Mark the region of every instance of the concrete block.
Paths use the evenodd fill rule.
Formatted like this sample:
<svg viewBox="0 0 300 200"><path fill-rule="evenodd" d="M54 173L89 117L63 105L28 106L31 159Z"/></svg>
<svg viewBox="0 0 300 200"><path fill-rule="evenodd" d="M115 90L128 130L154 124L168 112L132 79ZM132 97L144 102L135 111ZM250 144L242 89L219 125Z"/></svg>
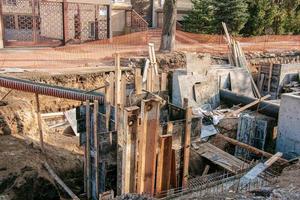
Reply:
<svg viewBox="0 0 300 200"><path fill-rule="evenodd" d="M281 100L278 123L278 133L276 145L276 151L282 152L285 158L290 159L300 156L300 93L293 93L289 94L283 94Z"/></svg>

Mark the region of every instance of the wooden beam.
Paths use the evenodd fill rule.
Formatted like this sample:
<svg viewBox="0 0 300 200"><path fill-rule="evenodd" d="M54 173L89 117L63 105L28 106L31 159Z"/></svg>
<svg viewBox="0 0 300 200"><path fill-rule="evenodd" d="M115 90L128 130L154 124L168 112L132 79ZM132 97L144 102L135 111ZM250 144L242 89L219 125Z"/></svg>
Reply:
<svg viewBox="0 0 300 200"><path fill-rule="evenodd" d="M140 68L136 68L135 71L135 91L137 95L140 95L142 92L142 79L141 70Z"/></svg>
<svg viewBox="0 0 300 200"><path fill-rule="evenodd" d="M39 97L38 93L35 93L36 105L37 120L38 124L38 128L40 140L40 146L43 153L44 151L44 146L43 135L42 124L41 119L40 106Z"/></svg>
<svg viewBox="0 0 300 200"><path fill-rule="evenodd" d="M126 107L126 97L127 99L126 94L126 87L127 83L126 78L127 77L123 76L121 78L121 84L119 96L120 96L120 100L119 105L122 107L120 108L124 108L125 105Z"/></svg>
<svg viewBox="0 0 300 200"><path fill-rule="evenodd" d="M185 130L183 151L184 151L183 169L182 186L183 188L187 187L189 174L189 165L190 151L191 133L192 115L192 111L191 107L187 107L189 108L186 108L185 121Z"/></svg>
<svg viewBox="0 0 300 200"><path fill-rule="evenodd" d="M131 107L125 108L124 112L124 117L125 123L124 121L125 128L124 133L126 142L125 151L126 151L124 161L125 163L123 173L124 171L124 180L123 189L122 193L136 193L136 178L135 180L136 174L136 154L137 138L139 123L138 119L139 115L139 107L135 106Z"/></svg>
<svg viewBox="0 0 300 200"><path fill-rule="evenodd" d="M141 107L141 121L142 131L139 143L139 172L138 179L139 177L138 193L154 194L155 177L156 161L157 142L158 138L159 128L160 103L157 99L150 99L148 100L143 100Z"/></svg>
<svg viewBox="0 0 300 200"><path fill-rule="evenodd" d="M273 68L273 64L271 63L270 65L268 79L268 93L270 93L271 88L272 74Z"/></svg>
<svg viewBox="0 0 300 200"><path fill-rule="evenodd" d="M167 133L169 134L160 136L160 148L158 156L157 168L156 183L156 194L160 194L161 192L166 191L170 189L171 170L172 160L172 139L173 125L170 121L167 126Z"/></svg>
<svg viewBox="0 0 300 200"><path fill-rule="evenodd" d="M207 175L210 168L210 165L206 165L202 174L202 176Z"/></svg>
<svg viewBox="0 0 300 200"><path fill-rule="evenodd" d="M117 54L115 54L115 98L116 98L115 102L115 106L119 105L121 102L121 94L120 96L121 88L121 83L122 79L121 81L122 74L120 66L120 56L117 52Z"/></svg>
<svg viewBox="0 0 300 200"><path fill-rule="evenodd" d="M217 134L216 136L236 146L238 146L247 150L259 156L262 156L267 158L271 158L273 155L269 153L262 150L256 148L247 144L240 142L234 139L228 137L221 134ZM279 161L283 164L289 163L288 162L288 161L282 158L280 158Z"/></svg>
<svg viewBox="0 0 300 200"><path fill-rule="evenodd" d="M94 154L95 178L95 182L96 186L95 193L96 191L96 196L99 196L99 154L98 131L98 127L99 119L98 121L99 104L98 100L94 100L94 110L93 115L94 113L93 124L93 129L94 147Z"/></svg>
<svg viewBox="0 0 300 200"><path fill-rule="evenodd" d="M86 171L87 177L85 177L86 184L87 198L88 199L92 198L91 197L91 164L90 149L91 151L90 144L90 102L88 99L86 102L86 143L85 147L86 157L85 163L86 161Z"/></svg>
<svg viewBox="0 0 300 200"><path fill-rule="evenodd" d="M161 82L160 80L161 84L160 87L160 91L167 91L167 87L168 77L167 79L168 75L167 73L161 73Z"/></svg>
<svg viewBox="0 0 300 200"><path fill-rule="evenodd" d="M226 24L227 23L222 22L222 24L225 34L227 41L230 46L231 43L231 38L228 31Z"/></svg>
<svg viewBox="0 0 300 200"><path fill-rule="evenodd" d="M228 116L236 116L242 112L260 103L260 102L265 100L271 97L271 95L267 95L263 97L259 99L258 99L255 101L251 102L251 103L246 105L242 107L237 110L233 111L228 114Z"/></svg>
<svg viewBox="0 0 300 200"><path fill-rule="evenodd" d="M171 178L170 183L173 188L178 188L179 186L177 178L176 158L176 153L174 149L172 149L172 154L171 169Z"/></svg>
<svg viewBox="0 0 300 200"><path fill-rule="evenodd" d="M76 196L71 190L60 178L53 170L46 161L44 164L44 166L48 171L51 176L52 177L53 177L56 182L63 188L72 199L73 200L80 200L79 197Z"/></svg>

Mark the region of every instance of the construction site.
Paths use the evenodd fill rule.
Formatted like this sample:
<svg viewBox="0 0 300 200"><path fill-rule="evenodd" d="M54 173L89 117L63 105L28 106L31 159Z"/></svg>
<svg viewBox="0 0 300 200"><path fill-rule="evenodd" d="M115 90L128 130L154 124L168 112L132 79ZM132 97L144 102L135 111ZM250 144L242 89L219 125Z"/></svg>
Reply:
<svg viewBox="0 0 300 200"><path fill-rule="evenodd" d="M161 52L164 30L162 19L162 8L154 3L155 15L151 24L137 11L128 6L131 2L115 3L104 0L99 1L89 0L52 1L26 0L1 0L0 17L0 99L0 200L66 200L187 199L300 199L300 35L268 35L248 37L236 36L232 34L225 23L221 23L222 33L213 35L186 32L177 24L173 41L174 49L170 52ZM187 12L181 4L177 7L179 14Z"/></svg>

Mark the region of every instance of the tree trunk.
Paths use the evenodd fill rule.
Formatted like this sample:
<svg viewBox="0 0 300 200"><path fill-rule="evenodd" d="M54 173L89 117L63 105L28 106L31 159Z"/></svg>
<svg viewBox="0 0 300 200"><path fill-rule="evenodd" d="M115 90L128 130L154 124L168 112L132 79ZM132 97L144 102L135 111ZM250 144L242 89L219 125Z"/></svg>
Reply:
<svg viewBox="0 0 300 200"><path fill-rule="evenodd" d="M164 6L163 9L163 24L161 41L160 50L162 52L171 52L174 50L175 44L176 23L177 7L176 9L177 4L177 0L165 0Z"/></svg>

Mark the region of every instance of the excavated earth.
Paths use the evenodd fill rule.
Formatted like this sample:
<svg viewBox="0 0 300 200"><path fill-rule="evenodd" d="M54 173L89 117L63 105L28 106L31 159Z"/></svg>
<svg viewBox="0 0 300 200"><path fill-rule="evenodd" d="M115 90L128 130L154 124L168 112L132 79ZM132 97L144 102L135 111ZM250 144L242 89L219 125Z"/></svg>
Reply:
<svg viewBox="0 0 300 200"><path fill-rule="evenodd" d="M78 137L70 136L66 136L63 129L49 129L46 123L43 121L43 127L45 146L45 153L40 151L35 109L35 95L31 93L27 93L18 91L11 91L5 99L0 100L0 198L4 197L15 200L36 200L43 199L47 200L64 199L69 199L66 193L55 182L49 175L43 165L46 160L55 171L71 189L77 195L83 194L83 154L82 147L80 147ZM74 72L73 74L50 75L46 73L34 72L26 72L18 74L5 74L9 76L14 76L48 84L80 89L88 91L104 85L105 79L109 76L108 73L99 72L87 73ZM61 112L75 107L82 104L81 102L45 96L40 96L41 109L42 113L55 112ZM186 66L186 58L184 53L180 52L176 52L173 54L165 54L157 55L157 61L162 70L167 71ZM145 62L145 58L127 58L121 63L136 66L143 66ZM226 58L222 55L216 55L211 57L211 64L222 64L226 63ZM260 58L269 56L263 55L250 55L255 62L259 62ZM4 88L0 88L0 97L3 97L11 90ZM144 197L131 198L132 196L125 195L123 199L143 199ZM125 73L128 81L132 80L131 73ZM299 168L296 176L290 175L296 182L299 175ZM279 181L287 185L289 183L288 179ZM228 123L225 124L224 129L228 129ZM291 187L300 188L296 184Z"/></svg>
<svg viewBox="0 0 300 200"><path fill-rule="evenodd" d="M13 91L0 103L0 197L5 195L7 199L32 200L46 199L48 200L67 199L68 197L60 187L54 181L43 166L44 162L47 161L55 171L71 189L78 195L83 194L83 153L82 149L79 145L78 137L63 135L64 129L49 129L46 123L43 122L43 127L45 147L45 153L42 153L39 144L35 108L35 95L31 93L27 93L18 91ZM105 76L102 74L69 75L46 76L25 73L17 76L35 81L67 87L77 88L85 90L90 90L103 85ZM45 96L40 96L41 110L43 113L52 112L58 112L70 109L81 104L82 102L75 101ZM0 88L0 96L2 97L10 91L4 88Z"/></svg>

